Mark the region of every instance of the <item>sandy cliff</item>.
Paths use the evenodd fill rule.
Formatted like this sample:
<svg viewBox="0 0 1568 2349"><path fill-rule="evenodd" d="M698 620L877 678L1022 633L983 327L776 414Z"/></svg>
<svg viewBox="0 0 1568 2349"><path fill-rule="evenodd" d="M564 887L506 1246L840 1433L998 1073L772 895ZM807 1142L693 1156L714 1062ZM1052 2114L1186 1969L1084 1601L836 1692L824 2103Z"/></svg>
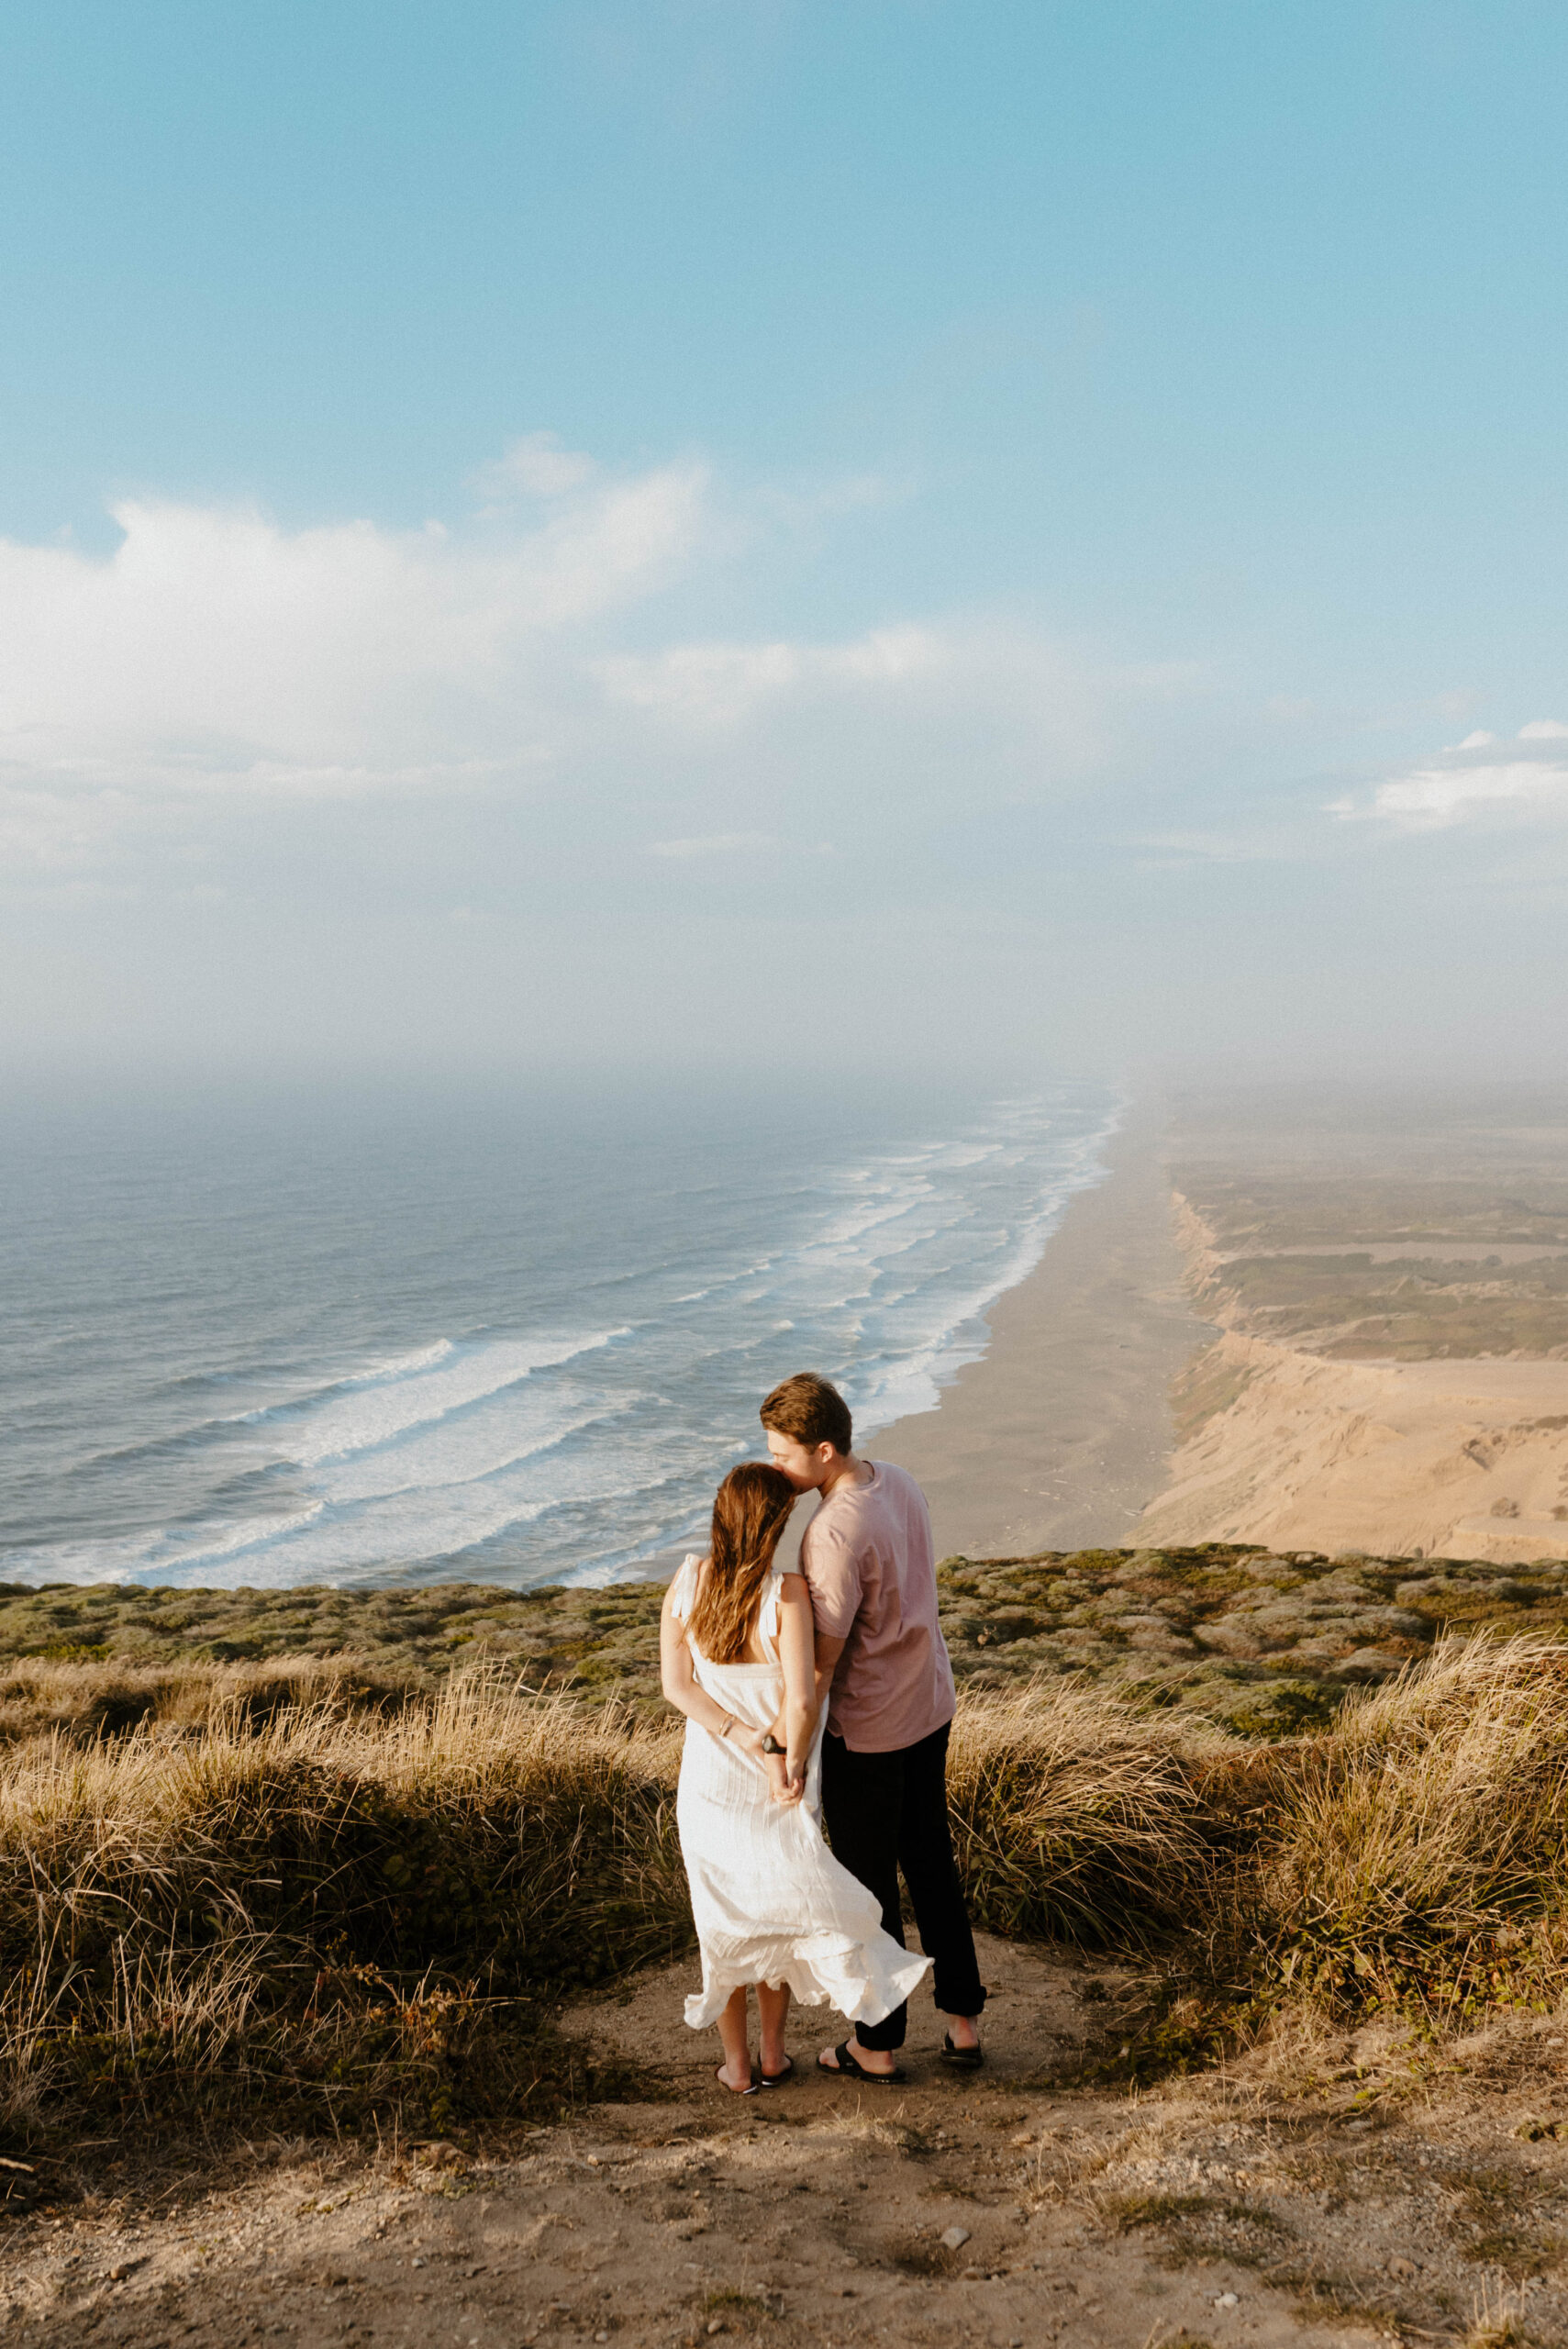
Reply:
<svg viewBox="0 0 1568 2349"><path fill-rule="evenodd" d="M1140 1518L1132 1539L1154 1546L1213 1541L1515 1563L1568 1555L1568 1253L1562 1135L1488 1138L1485 1159L1472 1137L1262 1137L1229 1132L1205 1141L1173 1204L1194 1301L1220 1334L1175 1381L1179 1441L1163 1489Z"/></svg>
<svg viewBox="0 0 1568 2349"><path fill-rule="evenodd" d="M1363 1549L1378 1554L1448 1556L1510 1563L1568 1554L1568 1364L1553 1361L1339 1362L1231 1330L1204 1357L1200 1373L1240 1390L1173 1455L1167 1487L1140 1519L1134 1539L1153 1547L1212 1540L1257 1541L1273 1548Z"/></svg>

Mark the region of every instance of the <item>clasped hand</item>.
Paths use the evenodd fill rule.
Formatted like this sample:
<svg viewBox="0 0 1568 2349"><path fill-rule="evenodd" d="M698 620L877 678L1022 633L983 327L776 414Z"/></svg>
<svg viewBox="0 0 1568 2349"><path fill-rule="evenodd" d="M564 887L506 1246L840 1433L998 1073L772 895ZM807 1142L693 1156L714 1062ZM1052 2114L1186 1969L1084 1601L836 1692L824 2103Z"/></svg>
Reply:
<svg viewBox="0 0 1568 2349"><path fill-rule="evenodd" d="M784 1755L765 1751L764 1739L771 1732L738 1722L728 1734L730 1742L762 1761L768 1776L772 1802L782 1807L796 1807L804 1798L805 1784L803 1772L793 1780L788 1776L786 1760Z"/></svg>

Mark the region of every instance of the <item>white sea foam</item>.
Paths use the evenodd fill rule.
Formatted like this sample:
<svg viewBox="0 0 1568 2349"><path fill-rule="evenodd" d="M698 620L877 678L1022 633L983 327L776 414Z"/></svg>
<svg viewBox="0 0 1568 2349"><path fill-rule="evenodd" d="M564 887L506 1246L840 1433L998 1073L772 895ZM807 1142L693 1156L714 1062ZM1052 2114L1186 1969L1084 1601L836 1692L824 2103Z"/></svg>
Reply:
<svg viewBox="0 0 1568 2349"><path fill-rule="evenodd" d="M209 1569L203 1579L227 1587L247 1581L245 1574L227 1570L244 1553L258 1546L285 1541L307 1529L322 1513L326 1504L317 1501L305 1508L254 1519L228 1519L98 1541L60 1542L0 1553L0 1580L11 1575L30 1582L63 1581L72 1583L161 1581L182 1578L181 1569L197 1564Z"/></svg>
<svg viewBox="0 0 1568 2349"><path fill-rule="evenodd" d="M328 1505L303 1522L256 1528L249 1542L195 1546L122 1573L121 1578L281 1587L310 1581L338 1582L405 1574L438 1559L451 1559L502 1536L520 1534L554 1511L628 1504L655 1494L684 1471L690 1473L702 1458L701 1440L691 1438L684 1451L664 1442L623 1438L616 1444L561 1456L537 1456L475 1485L414 1487L346 1507Z"/></svg>
<svg viewBox="0 0 1568 2349"><path fill-rule="evenodd" d="M339 1382L343 1386L350 1388L376 1385L408 1376L435 1367L450 1357L455 1351L454 1341L442 1337L429 1344L376 1364L362 1368Z"/></svg>
<svg viewBox="0 0 1568 2349"><path fill-rule="evenodd" d="M195 1436L208 1428L259 1424L282 1412L303 1408L328 1397L385 1383L436 1366L455 1352L452 1341L443 1338L401 1355L337 1375L325 1380L319 1378L298 1384L290 1392L239 1412L223 1414L186 1431Z"/></svg>
<svg viewBox="0 0 1568 2349"><path fill-rule="evenodd" d="M503 1390L458 1416L413 1431L399 1441L319 1464L321 1486L334 1505L390 1497L427 1487L453 1487L494 1478L591 1430L603 1430L638 1407L639 1395L614 1396L553 1384L539 1392Z"/></svg>
<svg viewBox="0 0 1568 2349"><path fill-rule="evenodd" d="M253 1424L265 1423L277 1455L306 1468L381 1446L528 1378L536 1371L562 1364L628 1333L620 1330L542 1340L488 1341L462 1353L447 1341L427 1351L431 1367L417 1372L411 1359L402 1370L356 1381L350 1390L330 1389L313 1408L289 1404L278 1411L252 1415Z"/></svg>

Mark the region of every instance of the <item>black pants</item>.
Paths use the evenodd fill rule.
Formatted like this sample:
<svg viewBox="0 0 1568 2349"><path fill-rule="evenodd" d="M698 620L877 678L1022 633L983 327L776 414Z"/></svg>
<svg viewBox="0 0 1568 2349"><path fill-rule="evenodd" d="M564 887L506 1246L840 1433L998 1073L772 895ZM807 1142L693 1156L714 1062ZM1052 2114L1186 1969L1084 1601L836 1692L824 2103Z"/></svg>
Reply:
<svg viewBox="0 0 1568 2349"><path fill-rule="evenodd" d="M935 2004L947 2014L977 2016L985 2000L951 1839L946 1794L946 1756L951 1724L947 1724L912 1746L885 1753L856 1753L830 1732L823 1741L822 1793L824 1815L834 1854L881 1902L884 1929L903 1947L905 1943L898 1878L902 1867L924 1951L933 1961ZM895 2049L904 2044L908 2009L902 2004L882 2022L856 2026L856 2038L867 2049Z"/></svg>

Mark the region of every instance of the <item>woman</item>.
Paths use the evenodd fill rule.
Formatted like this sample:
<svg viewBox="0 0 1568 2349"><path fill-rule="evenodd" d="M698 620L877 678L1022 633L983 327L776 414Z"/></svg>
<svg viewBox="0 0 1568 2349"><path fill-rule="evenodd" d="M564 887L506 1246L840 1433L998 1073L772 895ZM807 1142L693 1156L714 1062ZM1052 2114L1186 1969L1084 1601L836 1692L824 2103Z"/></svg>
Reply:
<svg viewBox="0 0 1568 2349"><path fill-rule="evenodd" d="M834 2003L851 2022L876 2022L909 1996L929 1962L908 1954L882 1930L879 1902L826 1849L819 1822L821 1721L816 1697L812 1608L804 1577L776 1570L773 1554L796 1496L785 1475L771 1466L749 1463L730 1471L715 1497L709 1556L688 1555L667 1591L661 1626L662 1690L687 1717L676 1817L703 1963L703 1990L685 2001L685 2022L698 2031L717 2021L725 2057L716 2077L737 2095L775 2087L794 2069L783 2042L792 1990L808 2004ZM755 1985L761 2021L760 2075L752 2075L746 1994Z"/></svg>

